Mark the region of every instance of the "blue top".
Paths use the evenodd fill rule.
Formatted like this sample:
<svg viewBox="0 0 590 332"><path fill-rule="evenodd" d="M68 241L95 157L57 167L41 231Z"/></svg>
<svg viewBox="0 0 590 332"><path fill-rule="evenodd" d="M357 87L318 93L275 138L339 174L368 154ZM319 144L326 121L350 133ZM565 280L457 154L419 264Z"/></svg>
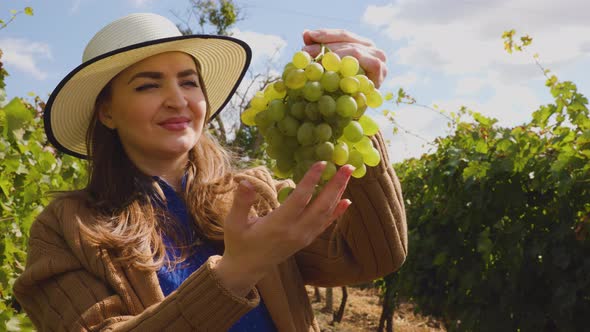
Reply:
<svg viewBox="0 0 590 332"><path fill-rule="evenodd" d="M171 272L165 264L157 273L161 288L165 296L167 296L179 287L181 283L203 264L205 263L210 256L221 254L209 242L205 242L195 248L194 253L178 266L176 266ZM261 298L260 304L243 316L228 330L232 332L248 331L275 332L277 330L264 303ZM186 229L188 234L190 229L189 223L191 219L184 201L178 195L171 186L161 179L156 178L162 189L166 198L166 206L170 215L175 218L182 228ZM163 241L167 248L167 253L168 257L178 257L180 252L173 244L171 239L164 235ZM183 177L182 185L184 189L185 184L185 180ZM197 239L191 238L191 243Z"/></svg>

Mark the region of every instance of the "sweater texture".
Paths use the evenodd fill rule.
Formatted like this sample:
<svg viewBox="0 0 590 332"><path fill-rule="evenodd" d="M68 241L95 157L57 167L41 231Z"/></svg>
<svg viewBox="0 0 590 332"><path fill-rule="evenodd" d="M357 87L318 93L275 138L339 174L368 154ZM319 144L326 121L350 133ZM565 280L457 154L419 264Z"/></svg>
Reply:
<svg viewBox="0 0 590 332"><path fill-rule="evenodd" d="M257 306L262 298L278 331L320 331L304 285L328 287L365 283L395 271L401 266L407 256L407 226L400 184L389 161L382 136L380 132L371 138L382 157L380 165L369 167L363 179L351 179L343 196L351 200L352 204L345 213L308 246L272 269L245 297L237 296L224 287L212 269L222 256L212 255L175 290L165 297L160 285L156 271L146 271L116 263L112 254L106 249L92 243L82 235L79 224L91 222L97 217L78 199L56 199L40 214L31 227L26 267L13 286L15 296L39 331L226 331L248 312ZM236 175L235 181L246 180L252 184L258 194L255 212L261 217L280 205L276 199L278 189L293 183L274 180L266 167L257 167Z"/></svg>
<svg viewBox="0 0 590 332"><path fill-rule="evenodd" d="M167 264L161 267L157 273L159 282L164 295L167 296L178 288L192 273L206 262L209 257L222 254L208 242L203 241L203 243L197 246L190 257L183 262L178 264L173 268L169 268ZM174 223L178 224L180 228L176 230L188 234L195 235L190 230L190 218L187 207L184 201L168 183L162 179L156 178L165 196L165 202L159 207L166 210ZM264 299L260 298L260 304L240 318L229 330L229 332L245 332L249 331L264 332L275 332L276 328L264 303ZM171 261L180 256L180 251L177 246L171 238L164 236L163 240L167 248L167 256ZM188 240L193 243L198 240L192 236ZM186 177L183 177L182 188L184 190Z"/></svg>

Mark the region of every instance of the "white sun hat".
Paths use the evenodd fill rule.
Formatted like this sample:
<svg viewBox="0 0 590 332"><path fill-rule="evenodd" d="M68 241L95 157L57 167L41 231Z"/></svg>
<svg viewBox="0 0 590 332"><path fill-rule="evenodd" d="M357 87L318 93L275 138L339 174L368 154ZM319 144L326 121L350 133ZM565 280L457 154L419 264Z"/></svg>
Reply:
<svg viewBox="0 0 590 332"><path fill-rule="evenodd" d="M243 77L251 61L251 49L245 42L228 36L206 35L191 35L183 36L174 23L162 16L149 13L138 13L126 16L116 20L97 32L84 49L82 64L69 73L59 84L52 93L44 110L44 124L48 139L58 149L68 154L82 158L87 158L86 134L92 117L97 96L110 80L127 67L150 56L169 51L181 51L193 56L199 65L201 78L206 89L212 119L229 101Z"/></svg>

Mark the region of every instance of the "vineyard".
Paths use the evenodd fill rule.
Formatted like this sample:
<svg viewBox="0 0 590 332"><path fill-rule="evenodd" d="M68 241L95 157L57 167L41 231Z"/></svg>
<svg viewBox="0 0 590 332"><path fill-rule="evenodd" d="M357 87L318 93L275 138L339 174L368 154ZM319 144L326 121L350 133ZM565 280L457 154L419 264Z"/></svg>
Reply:
<svg viewBox="0 0 590 332"><path fill-rule="evenodd" d="M561 81L544 69L547 79L546 86L554 101L533 111L529 122L510 128L499 126L495 120L467 108L448 114L452 134L436 139L434 152L393 165L402 183L408 218L410 255L401 270L374 282L372 289L381 299L380 322L371 328L392 330L393 312L410 302L416 311L439 321L450 331L580 331L585 329L590 311L590 154L590 118L587 99L572 82ZM47 142L42 125L43 101L39 97L3 99L6 73L0 61L0 331L32 331L33 327L12 296L12 285L24 268L29 229L35 217L49 201L51 192L83 187L86 179L86 167L83 161L57 152ZM532 41L524 37L520 46L512 42L513 31L504 35L508 51L523 49ZM400 90L397 102L412 102L410 97Z"/></svg>

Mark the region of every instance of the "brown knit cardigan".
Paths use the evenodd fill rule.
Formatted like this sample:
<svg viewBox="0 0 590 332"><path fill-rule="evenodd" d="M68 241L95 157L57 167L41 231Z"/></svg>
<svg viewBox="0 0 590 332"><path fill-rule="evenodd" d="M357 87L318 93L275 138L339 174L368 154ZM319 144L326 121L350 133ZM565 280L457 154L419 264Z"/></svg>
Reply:
<svg viewBox="0 0 590 332"><path fill-rule="evenodd" d="M81 234L78 224L94 218L91 212L80 203L72 199L56 199L39 216L31 228L26 268L14 285L15 296L38 329L44 331L225 331L242 316L257 305L262 297L279 331L319 331L304 285L331 286L355 284L369 281L398 269L407 256L407 228L400 184L389 162L381 133L372 138L382 156L382 161L377 167L370 167L363 179L351 179L345 193L352 203L347 212L309 246L277 266L244 297L236 297L220 283L212 269L221 256L213 256L168 297L163 296L156 273L116 264L107 250L91 244ZM277 189L287 183L274 181L266 168L255 168L238 175L237 181L246 179L254 185L259 196L258 214L263 215L279 205L276 200Z"/></svg>

